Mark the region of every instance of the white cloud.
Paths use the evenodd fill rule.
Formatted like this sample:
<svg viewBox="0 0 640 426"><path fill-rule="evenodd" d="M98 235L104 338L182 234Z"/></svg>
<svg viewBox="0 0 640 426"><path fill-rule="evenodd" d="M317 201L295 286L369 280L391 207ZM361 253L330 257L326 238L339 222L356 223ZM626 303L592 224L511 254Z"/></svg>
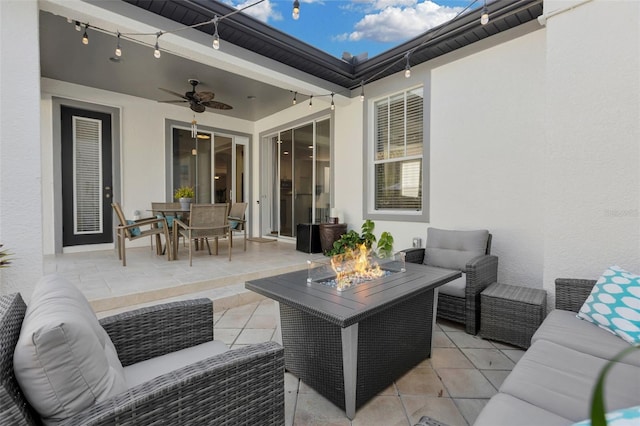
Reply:
<svg viewBox="0 0 640 426"><path fill-rule="evenodd" d="M378 12L365 15L355 26L355 30L349 34L349 40L356 41L365 39L382 42L398 42L414 37L427 31L432 28L450 20L458 14L463 8L459 7L446 7L429 0L418 3L411 0L376 0L375 5L380 7Z"/></svg>
<svg viewBox="0 0 640 426"><path fill-rule="evenodd" d="M243 11L246 14L266 23L270 20L278 21L283 19L282 14L274 8L273 4L270 0L266 0ZM233 7L240 9L255 3L256 0L246 0L245 2L239 3L228 3Z"/></svg>

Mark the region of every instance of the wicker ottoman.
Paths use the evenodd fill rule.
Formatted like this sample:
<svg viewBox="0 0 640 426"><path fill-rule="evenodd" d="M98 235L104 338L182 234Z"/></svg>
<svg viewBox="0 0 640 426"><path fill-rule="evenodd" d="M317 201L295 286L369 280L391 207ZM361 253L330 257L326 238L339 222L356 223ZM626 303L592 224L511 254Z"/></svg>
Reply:
<svg viewBox="0 0 640 426"><path fill-rule="evenodd" d="M546 316L546 291L532 288L495 283L493 283L481 293L481 319L480 334L483 338L512 344L525 349L529 347L532 336Z"/></svg>

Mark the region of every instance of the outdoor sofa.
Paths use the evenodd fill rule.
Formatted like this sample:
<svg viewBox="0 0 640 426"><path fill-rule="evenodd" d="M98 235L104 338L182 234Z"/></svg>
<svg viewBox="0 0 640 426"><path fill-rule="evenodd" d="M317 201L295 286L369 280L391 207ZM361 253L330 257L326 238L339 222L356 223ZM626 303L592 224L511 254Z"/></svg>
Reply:
<svg viewBox="0 0 640 426"><path fill-rule="evenodd" d="M0 296L0 425L23 425L53 424L60 425L185 425L189 424L206 425L284 425L284 352L280 345L271 341L229 351L222 342L213 340L213 305L209 298L170 303L136 310L98 320L81 292L60 276L46 276L39 282L27 307L19 293Z"/></svg>
<svg viewBox="0 0 640 426"><path fill-rule="evenodd" d="M568 425L590 418L591 397L598 375L609 360L632 345L616 335L576 316L595 284L595 280L556 279L556 309L549 314L532 338L531 345L505 380L496 395L492 397L476 419L475 426L525 425L538 426ZM610 370L605 382L605 407L608 412L640 405L640 350L636 350L625 357Z"/></svg>

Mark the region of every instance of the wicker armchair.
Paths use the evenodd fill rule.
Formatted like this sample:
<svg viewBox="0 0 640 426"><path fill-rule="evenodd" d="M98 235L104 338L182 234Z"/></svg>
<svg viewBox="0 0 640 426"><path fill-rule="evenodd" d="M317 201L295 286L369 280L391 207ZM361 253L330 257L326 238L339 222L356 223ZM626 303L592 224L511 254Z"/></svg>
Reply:
<svg viewBox="0 0 640 426"><path fill-rule="evenodd" d="M225 352L163 375L103 401L64 421L59 425L142 425L153 424L184 425L188 424L207 425L231 424L238 425L284 425L284 354L281 346L272 341ZM100 322L114 343L122 364L126 365L208 341L213 340L213 312L211 299L199 299L145 308L102 319ZM24 396L13 374L13 354L25 313L26 307L19 293L0 296L0 425L40 425L41 421Z"/></svg>
<svg viewBox="0 0 640 426"><path fill-rule="evenodd" d="M438 300L437 317L464 324L466 332L473 335L478 333L480 325L480 294L490 284L497 281L498 258L490 254L492 238L491 234L487 234L485 254L469 259L461 270L466 276L464 286L464 298L445 293L445 289L441 288L438 294ZM429 249L435 247L427 237L427 248L414 248L404 250L407 262L422 264L433 266L451 268L451 266L444 266L439 263L434 263L426 254ZM468 231L451 231L428 228L428 237L436 233L457 233L461 234ZM456 252L456 245L445 249L450 253Z"/></svg>

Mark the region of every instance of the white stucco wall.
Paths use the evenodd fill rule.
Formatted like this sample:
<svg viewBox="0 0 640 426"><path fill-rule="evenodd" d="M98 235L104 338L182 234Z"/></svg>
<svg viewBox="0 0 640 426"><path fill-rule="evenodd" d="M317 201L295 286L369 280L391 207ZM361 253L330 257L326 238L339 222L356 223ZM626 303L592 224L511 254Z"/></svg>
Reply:
<svg viewBox="0 0 640 426"><path fill-rule="evenodd" d="M543 221L542 164L544 160L544 97L545 31L539 30L435 69L432 73L431 112L431 193L430 226L452 229L489 229L493 236L492 253L499 257L499 279L503 282L542 288Z"/></svg>
<svg viewBox="0 0 640 426"><path fill-rule="evenodd" d="M45 217L44 250L46 254L54 253L53 204L53 162L51 149L53 142L53 136L51 131L52 113L52 96L119 108L121 116L121 141L120 164L122 184L121 189L121 204L126 217L132 217L134 209L143 212L149 209L152 201L162 201L166 200L165 137L165 120L168 119L190 123L194 116L188 108L160 103L145 99L44 78L42 82L42 98L41 105L43 116L41 122L42 130L43 161L45 165L43 178L45 191L42 208L49 213ZM246 121L206 112L196 116L199 125L211 127L249 134L253 133L253 123ZM145 245L149 242L139 240L126 243L128 246Z"/></svg>
<svg viewBox="0 0 640 426"><path fill-rule="evenodd" d="M593 1L548 18L546 28L547 33L545 87L546 102L545 107L546 132L545 167L541 172L545 178L545 213L544 282L547 289L552 291L553 281L558 276L597 278L606 267L617 264L640 274L639 202L640 177L640 1ZM545 14L549 14L571 5L577 5L584 2L545 1Z"/></svg>
<svg viewBox="0 0 640 426"><path fill-rule="evenodd" d="M42 244L42 229L40 149L40 129L38 125L40 114L38 104L40 90L38 35L38 3L34 0L0 0L0 212L0 242L12 255L12 266L0 270L0 294L21 291L25 299L29 297L37 279L42 275L43 267Z"/></svg>

